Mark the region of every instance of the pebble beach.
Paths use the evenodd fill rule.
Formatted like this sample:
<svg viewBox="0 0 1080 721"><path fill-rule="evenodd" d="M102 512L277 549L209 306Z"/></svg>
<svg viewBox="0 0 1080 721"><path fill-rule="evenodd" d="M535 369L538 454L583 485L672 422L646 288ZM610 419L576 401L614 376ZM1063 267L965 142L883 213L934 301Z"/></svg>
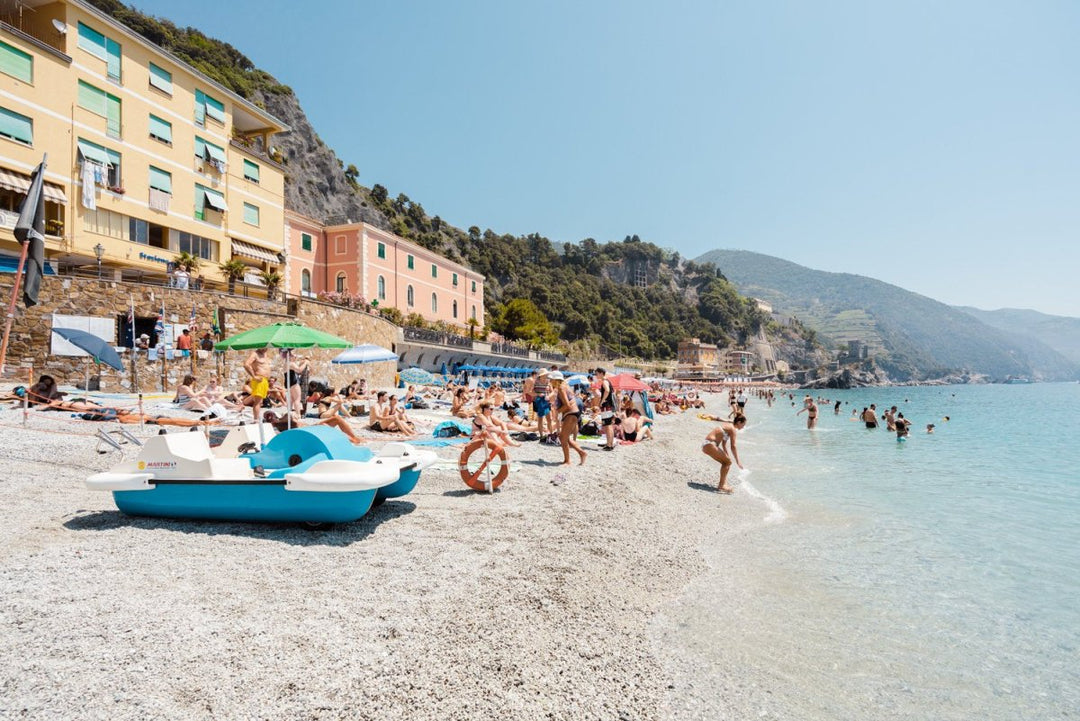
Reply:
<svg viewBox="0 0 1080 721"><path fill-rule="evenodd" d="M740 487L732 497L714 493L719 467L699 451L710 425L691 412L658 418L655 439L603 453L591 441L586 465L560 468L561 449L532 442L509 450L515 469L495 494L476 493L464 486L453 464L461 447L437 449L446 462L427 470L415 492L374 509L358 521L315 532L287 524L228 523L127 517L116 510L110 494L86 491L83 478L119 463L118 453L97 454L93 434L100 425L55 413L32 413L24 426L20 409L1 411L0 573L0 718L161 719L265 718L270 719L663 719L712 717L724 709L700 707L695 685L729 684L737 697L740 683L721 669L694 668L691 639L680 639L674 614L681 595L707 568L702 544L736 535L771 512L766 503ZM751 432L739 439L745 465L754 464ZM420 412L422 430L446 417ZM723 412L723 398L710 395L708 412ZM137 435L152 435L157 427L128 426Z"/></svg>

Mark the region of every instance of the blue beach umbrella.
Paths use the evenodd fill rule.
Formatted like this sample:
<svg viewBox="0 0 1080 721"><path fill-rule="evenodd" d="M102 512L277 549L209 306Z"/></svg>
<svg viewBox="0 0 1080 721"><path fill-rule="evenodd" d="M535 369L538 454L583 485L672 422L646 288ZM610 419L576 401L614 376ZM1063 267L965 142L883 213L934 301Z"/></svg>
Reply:
<svg viewBox="0 0 1080 721"><path fill-rule="evenodd" d="M567 379L566 383L571 386L588 386L589 382L588 378L584 375L578 374Z"/></svg>
<svg viewBox="0 0 1080 721"><path fill-rule="evenodd" d="M122 362L116 351L108 342L97 336L87 332L75 329L53 327L52 331L80 349L91 355L96 362L105 364L119 371L123 370Z"/></svg>
<svg viewBox="0 0 1080 721"><path fill-rule="evenodd" d="M401 371L399 375L401 380L405 383L409 384L424 385L433 385L439 382L434 375L427 371L417 367L411 367Z"/></svg>
<svg viewBox="0 0 1080 721"><path fill-rule="evenodd" d="M343 364L358 364L399 360L399 356L386 348L373 344L363 344L348 349L331 360L332 363Z"/></svg>

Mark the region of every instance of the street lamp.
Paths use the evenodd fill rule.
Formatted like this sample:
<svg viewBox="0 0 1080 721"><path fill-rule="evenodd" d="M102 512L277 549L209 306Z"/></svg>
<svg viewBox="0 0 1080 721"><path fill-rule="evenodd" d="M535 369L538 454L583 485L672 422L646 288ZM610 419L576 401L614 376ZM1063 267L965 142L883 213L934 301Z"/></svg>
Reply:
<svg viewBox="0 0 1080 721"><path fill-rule="evenodd" d="M105 250L101 243L97 243L93 249L97 260L98 270L98 279L101 280L101 263Z"/></svg>

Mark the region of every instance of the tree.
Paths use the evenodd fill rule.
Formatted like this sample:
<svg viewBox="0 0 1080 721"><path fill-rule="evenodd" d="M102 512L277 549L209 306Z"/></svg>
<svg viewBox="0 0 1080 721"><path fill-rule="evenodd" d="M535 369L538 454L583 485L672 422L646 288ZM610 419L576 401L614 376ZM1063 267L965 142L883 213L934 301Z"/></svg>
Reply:
<svg viewBox="0 0 1080 721"><path fill-rule="evenodd" d="M479 325L479 321L475 317L471 317L465 322L468 327L469 338L474 339L476 334L476 330Z"/></svg>
<svg viewBox="0 0 1080 721"><path fill-rule="evenodd" d="M386 202L388 197L388 192L386 188L380 184L374 184L370 192L370 196L374 202L380 205Z"/></svg>
<svg viewBox="0 0 1080 721"><path fill-rule="evenodd" d="M258 277L262 281L266 288L267 296L270 301L276 298L277 289L280 285L283 279L282 275L277 270L271 269L269 270L263 270L259 272Z"/></svg>
<svg viewBox="0 0 1080 721"><path fill-rule="evenodd" d="M177 257L175 264L190 274L194 274L198 270L201 265L201 259L197 256L182 250Z"/></svg>
<svg viewBox="0 0 1080 721"><path fill-rule="evenodd" d="M495 331L510 338L519 339L535 345L554 345L558 340L558 335L547 316L528 298L514 298L499 310L498 317L492 324Z"/></svg>
<svg viewBox="0 0 1080 721"><path fill-rule="evenodd" d="M219 264L219 269L226 278L228 282L228 292L233 295L235 292L236 281L243 279L248 271L248 267L244 262L237 258L233 258L225 262Z"/></svg>
<svg viewBox="0 0 1080 721"><path fill-rule="evenodd" d="M344 174L346 179L353 187L357 186L358 169L354 164L350 164L346 170Z"/></svg>

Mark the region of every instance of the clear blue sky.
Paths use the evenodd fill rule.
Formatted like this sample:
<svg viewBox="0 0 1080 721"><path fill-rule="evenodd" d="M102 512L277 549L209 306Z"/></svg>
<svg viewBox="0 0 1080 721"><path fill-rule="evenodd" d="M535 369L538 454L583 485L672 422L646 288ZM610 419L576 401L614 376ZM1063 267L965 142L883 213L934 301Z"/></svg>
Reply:
<svg viewBox="0 0 1080 721"><path fill-rule="evenodd" d="M618 240L631 233L692 258L713 248L746 248L820 269L869 275L948 303L986 308L1021 307L1080 317L1080 242L1080 2L1062 1L785 2L497 1L290 2L137 0L139 9L228 41L295 91L318 132L345 162L357 165L363 185L380 183L460 227L478 226L515 234L537 232L558 241Z"/></svg>

